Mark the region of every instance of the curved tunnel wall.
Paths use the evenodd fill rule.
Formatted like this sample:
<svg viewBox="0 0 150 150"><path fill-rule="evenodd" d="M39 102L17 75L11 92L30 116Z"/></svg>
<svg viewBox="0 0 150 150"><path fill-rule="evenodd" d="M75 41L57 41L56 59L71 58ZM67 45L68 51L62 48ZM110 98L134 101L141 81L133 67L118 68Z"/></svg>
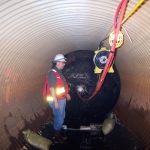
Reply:
<svg viewBox="0 0 150 150"><path fill-rule="evenodd" d="M1 81L0 92L1 97L0 104L0 142L1 140L0 149L10 149L17 146L21 148L22 142L18 142L18 137L23 139L21 131L25 129L30 128L36 131L51 115L49 107L42 99L41 93L43 85L43 80L45 75L50 68L52 59L56 53L61 53L65 54L77 50L96 50L99 44L99 42L105 38L109 32L113 24L113 20L116 9L120 1L118 0L100 0L93 1L89 0L85 1L73 0L58 1L50 0L38 1L34 0L28 1L8 1L4 0L0 2L0 83ZM122 47L118 49L115 61L121 80L121 91L119 99L114 109L115 112L119 118L131 133L141 142L145 144L148 150L150 147L150 106L150 100L149 91L150 87L149 72L149 60L150 19L150 2L146 1L144 5L130 18L123 24L124 43ZM126 15L137 4L138 0L129 0L126 11ZM131 44L129 37L133 40ZM108 44L108 40L104 43ZM109 49L111 47L107 45Z"/></svg>

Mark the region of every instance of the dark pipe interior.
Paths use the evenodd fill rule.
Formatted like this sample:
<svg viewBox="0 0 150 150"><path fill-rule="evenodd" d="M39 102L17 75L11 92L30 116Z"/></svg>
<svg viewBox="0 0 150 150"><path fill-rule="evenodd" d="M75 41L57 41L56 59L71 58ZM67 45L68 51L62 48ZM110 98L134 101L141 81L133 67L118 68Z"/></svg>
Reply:
<svg viewBox="0 0 150 150"><path fill-rule="evenodd" d="M94 70L95 66L93 62L94 52L92 51L83 50L81 51L75 51L70 53L66 55L68 62L63 70L63 72L70 86L70 94L72 98L72 100L68 102L67 102L65 123L70 127L78 127L78 129L80 125L88 125L91 123L102 123L103 120L108 112L112 110L118 99L120 91L120 80L118 72L114 64L113 67L115 71L114 73L108 73L108 74L104 83L101 89L95 97L88 101L84 101L79 98L75 88L79 85L84 85L86 88L86 92L82 94L82 98L87 98L91 96L95 89L97 84L98 79L98 75L94 73Z"/></svg>

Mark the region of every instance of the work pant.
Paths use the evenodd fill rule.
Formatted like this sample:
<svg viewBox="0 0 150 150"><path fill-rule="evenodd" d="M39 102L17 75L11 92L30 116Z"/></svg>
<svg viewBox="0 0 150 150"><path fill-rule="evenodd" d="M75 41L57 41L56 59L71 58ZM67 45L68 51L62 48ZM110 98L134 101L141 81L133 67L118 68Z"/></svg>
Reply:
<svg viewBox="0 0 150 150"><path fill-rule="evenodd" d="M67 99L62 99L64 100L58 100L58 102L60 109L56 110L58 109L55 109L54 104L54 102L49 102L49 104L52 109L54 116L54 123L53 127L54 125L54 130L61 130L62 125L64 121L65 115L66 100Z"/></svg>

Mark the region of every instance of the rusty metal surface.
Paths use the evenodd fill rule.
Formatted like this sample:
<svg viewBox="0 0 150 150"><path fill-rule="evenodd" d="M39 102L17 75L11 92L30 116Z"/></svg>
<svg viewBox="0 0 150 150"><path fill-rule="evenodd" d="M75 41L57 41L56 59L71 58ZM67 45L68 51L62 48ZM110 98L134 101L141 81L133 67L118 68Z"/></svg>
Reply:
<svg viewBox="0 0 150 150"><path fill-rule="evenodd" d="M142 90L142 86L141 85L134 87L134 85L128 84L126 82L126 86L123 86L122 91L120 95L120 97L114 109L114 111L118 117L127 129L136 139L136 145L141 149L146 149L146 150L150 149L150 115L149 104L150 104L147 100L146 96L145 94L145 98L141 98L141 92L138 92L138 90ZM149 89L148 88L143 89L143 92L148 94L149 91L146 91ZM129 93L132 92L132 95L126 95L126 93ZM141 82L142 84L144 83L142 82ZM137 81L139 81L138 79ZM124 84L123 82L122 84ZM145 84L147 84L146 82ZM138 85L138 82L137 83ZM125 91L127 92L124 92Z"/></svg>
<svg viewBox="0 0 150 150"><path fill-rule="evenodd" d="M23 74L18 70L15 68L16 72L12 71L15 69L9 69L12 67L8 66L11 67L5 72L4 77L4 81L5 81L2 87L1 94L1 107L0 112L1 110L0 117L0 135L1 133L0 139L1 143L0 145L0 149L21 149L25 144L24 138L22 132L23 131L27 129L32 129L30 130L36 131L50 118L52 114L50 109L48 105L42 100L40 95L41 91L42 90L38 90L38 85L37 83L36 85L34 80L30 80L26 81L22 77L27 75L24 72Z"/></svg>

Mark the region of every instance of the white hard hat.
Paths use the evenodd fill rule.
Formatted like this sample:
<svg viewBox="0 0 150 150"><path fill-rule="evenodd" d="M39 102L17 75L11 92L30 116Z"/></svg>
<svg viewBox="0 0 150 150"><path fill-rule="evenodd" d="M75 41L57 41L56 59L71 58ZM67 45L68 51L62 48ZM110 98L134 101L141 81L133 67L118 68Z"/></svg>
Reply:
<svg viewBox="0 0 150 150"><path fill-rule="evenodd" d="M63 54L57 54L54 58L53 62L56 62L61 61L66 62L66 59Z"/></svg>

